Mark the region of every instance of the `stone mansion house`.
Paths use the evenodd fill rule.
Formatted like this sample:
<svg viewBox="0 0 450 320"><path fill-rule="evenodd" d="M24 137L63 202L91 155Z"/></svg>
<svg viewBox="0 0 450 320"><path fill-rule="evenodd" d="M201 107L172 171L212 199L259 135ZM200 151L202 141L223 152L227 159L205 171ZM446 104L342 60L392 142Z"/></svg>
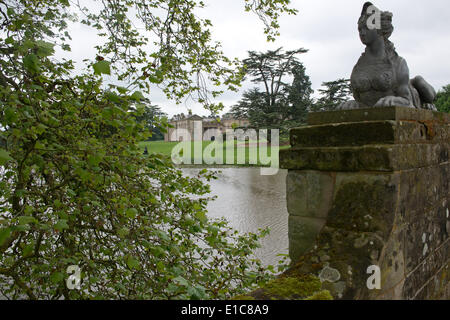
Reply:
<svg viewBox="0 0 450 320"><path fill-rule="evenodd" d="M168 123L174 127L172 128L168 127L167 133L164 134L164 141L170 142L183 141L187 139L184 136L187 131L190 140L203 140L207 141L214 140L214 134L221 133L219 134L224 134L227 129L241 128L245 128L249 126L249 119L236 119L225 116L221 118L203 117L194 114L186 117L175 117ZM201 138L194 134L194 128L198 128L195 132L201 132ZM215 130L209 130L211 129L217 129ZM178 130L183 129L185 130Z"/></svg>

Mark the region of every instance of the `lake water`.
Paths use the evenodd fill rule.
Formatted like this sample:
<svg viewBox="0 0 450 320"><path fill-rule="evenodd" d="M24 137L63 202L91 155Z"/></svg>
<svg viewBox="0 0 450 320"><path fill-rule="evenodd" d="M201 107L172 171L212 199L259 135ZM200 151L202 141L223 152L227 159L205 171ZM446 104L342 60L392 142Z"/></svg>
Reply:
<svg viewBox="0 0 450 320"><path fill-rule="evenodd" d="M287 170L279 170L276 175L268 176L261 175L259 168L252 167L236 168L230 168L210 169L222 171L217 175L219 179L210 181L211 189L211 195L216 195L217 199L208 203L208 216L213 217L224 217L229 221L231 226L242 232L256 232L261 228L269 227L271 233L261 241L262 247L254 253L266 265L276 265L281 258L276 254L288 254L288 213L286 207L286 180ZM183 172L190 176L195 174L201 169L193 168L182 168Z"/></svg>

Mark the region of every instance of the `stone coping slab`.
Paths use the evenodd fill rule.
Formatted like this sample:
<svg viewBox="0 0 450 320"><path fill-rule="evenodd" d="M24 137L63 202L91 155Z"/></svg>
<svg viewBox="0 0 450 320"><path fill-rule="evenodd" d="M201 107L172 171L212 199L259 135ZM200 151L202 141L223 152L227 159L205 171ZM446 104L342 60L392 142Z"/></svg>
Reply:
<svg viewBox="0 0 450 320"><path fill-rule="evenodd" d="M450 140L450 123L443 123L435 121L421 122L423 121L402 121L385 120L377 121L350 122L316 125L294 128L290 130L290 144L294 147L327 147L350 146L358 146L376 144L435 143L437 142Z"/></svg>
<svg viewBox="0 0 450 320"><path fill-rule="evenodd" d="M280 150L280 168L294 170L309 170L332 171L340 172L345 171L351 172L360 171L374 171L389 172L449 163L450 143L442 143L440 144L410 144L378 145L370 145L355 147L335 147L293 148Z"/></svg>
<svg viewBox="0 0 450 320"><path fill-rule="evenodd" d="M450 114L423 109L419 109L406 107L382 107L380 108L372 108L349 110L328 111L320 112L312 112L308 114L308 119L307 121L309 125L315 125L335 123L350 122L371 121L390 120L397 121L404 120L427 121L435 121L450 122Z"/></svg>

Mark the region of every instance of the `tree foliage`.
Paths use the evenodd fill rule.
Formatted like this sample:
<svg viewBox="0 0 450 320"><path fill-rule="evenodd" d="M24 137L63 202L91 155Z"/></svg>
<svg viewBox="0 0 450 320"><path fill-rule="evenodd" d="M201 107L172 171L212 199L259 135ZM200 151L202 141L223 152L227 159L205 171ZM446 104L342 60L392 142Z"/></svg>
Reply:
<svg viewBox="0 0 450 320"><path fill-rule="evenodd" d="M288 126L291 126L301 124L306 122L306 116L313 103L311 96L313 93L311 86L312 85L309 77L306 73L306 69L301 63L293 69L293 74L294 78L292 84L286 88L288 95L288 100L291 106L289 109L289 121L293 123Z"/></svg>
<svg viewBox="0 0 450 320"><path fill-rule="evenodd" d="M281 47L274 51L268 51L264 53L249 52L249 58L244 60L245 67L248 75L252 77L251 81L263 88L262 92L258 86L243 93L242 99L232 108L232 112L238 117L248 117L252 126L259 128L265 128L270 129L274 128L285 129L294 124L300 123L304 118L308 106L311 102L310 96L312 92L311 83L305 72L305 68L295 55L307 52L305 49L301 49L283 52ZM292 83L285 82L288 77L293 77Z"/></svg>
<svg viewBox="0 0 450 320"><path fill-rule="evenodd" d="M351 92L350 80L341 78L336 80L322 83L322 87L325 87L325 89L319 89L320 97L314 105L313 109L316 111L335 110L341 103L349 100L351 96L352 90Z"/></svg>
<svg viewBox="0 0 450 320"><path fill-rule="evenodd" d="M197 178L186 178L160 155L143 156L136 143L150 136L144 124L135 119L144 115L145 105L141 102L152 83L159 84L168 96L177 100L194 94L208 106L208 90L203 84L206 78L218 85L223 84L234 90L243 76L237 63L224 56L218 44L211 41L210 21L195 16L196 8L205 6L201 0L135 0L97 1L97 11L81 7L66 0L8 0L0 2L0 141L0 295L7 298L52 299L106 298L125 299L225 298L238 293L267 278L258 260L251 259L251 252L258 246L259 234L241 235L230 229L223 220L210 220L206 215L209 187L200 180L214 177L204 170ZM86 58L87 69L76 75L73 61L55 56L55 50L70 50L70 29L67 24L77 22L77 16L82 17L80 22L98 31L105 41L97 46L98 54L95 59ZM276 19L279 13L289 11L287 0L255 1L245 3L268 21L266 32L270 39L276 31ZM67 268L75 264L82 269L81 290L71 290L66 286ZM110 74L127 83L126 87L103 83L103 74Z"/></svg>
<svg viewBox="0 0 450 320"><path fill-rule="evenodd" d="M442 90L438 91L435 102L436 108L437 106L438 111L450 113L450 84L448 85L443 87Z"/></svg>
<svg viewBox="0 0 450 320"><path fill-rule="evenodd" d="M147 99L140 99L143 109L142 114L136 117L136 122L142 122L144 126L151 134L147 141L152 141L163 140L167 125L167 114L163 112L159 106L151 104L151 102Z"/></svg>

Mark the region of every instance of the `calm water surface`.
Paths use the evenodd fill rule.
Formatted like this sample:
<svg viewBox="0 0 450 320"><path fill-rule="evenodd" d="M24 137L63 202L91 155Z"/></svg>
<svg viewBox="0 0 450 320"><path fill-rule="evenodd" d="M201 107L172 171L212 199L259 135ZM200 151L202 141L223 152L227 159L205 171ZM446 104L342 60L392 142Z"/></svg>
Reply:
<svg viewBox="0 0 450 320"><path fill-rule="evenodd" d="M286 207L285 190L286 170L279 170L277 175L269 176L261 176L259 168L222 168L213 170L220 170L217 180L210 181L211 189L211 195L216 195L217 199L208 204L208 216L213 217L224 217L229 221L231 226L242 232L257 232L259 228L270 227L270 234L262 240L262 248L256 251L256 255L266 265L276 265L280 258L276 254L288 253L288 215ZM182 168L187 175L195 175L201 169L193 168Z"/></svg>

